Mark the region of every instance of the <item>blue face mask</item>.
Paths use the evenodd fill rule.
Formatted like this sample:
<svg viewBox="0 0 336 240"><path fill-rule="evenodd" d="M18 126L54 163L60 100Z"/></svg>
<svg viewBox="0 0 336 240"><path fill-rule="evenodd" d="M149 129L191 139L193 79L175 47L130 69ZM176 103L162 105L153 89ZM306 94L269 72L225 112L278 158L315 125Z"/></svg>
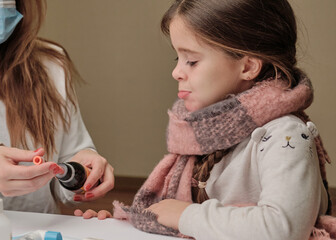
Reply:
<svg viewBox="0 0 336 240"><path fill-rule="evenodd" d="M19 21L21 20L23 16L16 10L16 2L12 0L0 0L0 44L1 44L7 40L14 30Z"/></svg>

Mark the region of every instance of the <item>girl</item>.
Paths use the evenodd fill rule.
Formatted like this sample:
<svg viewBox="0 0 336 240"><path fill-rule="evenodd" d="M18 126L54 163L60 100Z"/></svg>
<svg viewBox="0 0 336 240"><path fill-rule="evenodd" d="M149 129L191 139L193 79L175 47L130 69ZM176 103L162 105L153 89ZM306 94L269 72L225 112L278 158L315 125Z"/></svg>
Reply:
<svg viewBox="0 0 336 240"><path fill-rule="evenodd" d="M321 177L325 180L324 162L329 160L323 148L315 126L303 112L312 102L313 95L310 80L296 66L296 46L297 34L294 14L287 0L176 0L164 16L161 23L162 31L169 35L178 57L176 66L172 74L178 82L178 100L169 113L170 120L167 133L168 155L159 163L137 194L131 208L115 202L114 217L129 220L138 228L149 232L179 236L188 236L197 239L286 239L297 240L308 239L313 231L314 237L325 232L312 229L318 217L328 211L328 196ZM88 211L83 217L95 216L96 212ZM99 213L99 218L105 218L108 213L104 211Z"/></svg>
<svg viewBox="0 0 336 240"><path fill-rule="evenodd" d="M0 144L0 197L4 199L5 209L10 210L28 211L53 213L58 211L56 203L52 196L59 198L62 202L85 201L90 201L103 196L108 191L113 188L114 183L113 168L94 149L93 143L85 127L81 117L74 89L74 81L78 75L74 68L73 64L63 48L55 43L37 37L41 25L44 19L46 11L46 2L42 0L29 1L25 0L0 0ZM60 171L56 163L66 161L77 161L93 169L85 184L86 194L75 194L61 188L54 182L50 186L49 181ZM35 155L44 156L48 162L38 166L32 165L32 160ZM102 183L96 188L90 189L101 177Z"/></svg>

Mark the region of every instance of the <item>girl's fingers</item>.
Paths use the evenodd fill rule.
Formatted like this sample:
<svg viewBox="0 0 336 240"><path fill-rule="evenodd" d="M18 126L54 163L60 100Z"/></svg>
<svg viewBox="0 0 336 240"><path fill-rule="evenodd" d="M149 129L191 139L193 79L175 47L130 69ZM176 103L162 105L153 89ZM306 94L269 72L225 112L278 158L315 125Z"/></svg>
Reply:
<svg viewBox="0 0 336 240"><path fill-rule="evenodd" d="M112 214L109 211L105 210L100 210L98 213L91 209L86 210L83 214L83 211L79 209L77 209L74 211L74 215L77 216L81 216L85 219L89 219L94 217L98 217L99 220L102 220L108 218L112 218Z"/></svg>
<svg viewBox="0 0 336 240"><path fill-rule="evenodd" d="M83 211L79 209L77 209L74 211L74 215L77 216L83 216Z"/></svg>
<svg viewBox="0 0 336 240"><path fill-rule="evenodd" d="M112 215L109 211L105 210L101 210L98 212L98 216L97 216L99 220L103 220L107 218L112 218Z"/></svg>
<svg viewBox="0 0 336 240"><path fill-rule="evenodd" d="M84 219L89 219L93 217L97 217L98 213L91 209L89 209L85 211L82 216L83 216Z"/></svg>
<svg viewBox="0 0 336 240"><path fill-rule="evenodd" d="M148 211L154 212L155 210L158 206L157 202L156 204L154 204L143 210Z"/></svg>

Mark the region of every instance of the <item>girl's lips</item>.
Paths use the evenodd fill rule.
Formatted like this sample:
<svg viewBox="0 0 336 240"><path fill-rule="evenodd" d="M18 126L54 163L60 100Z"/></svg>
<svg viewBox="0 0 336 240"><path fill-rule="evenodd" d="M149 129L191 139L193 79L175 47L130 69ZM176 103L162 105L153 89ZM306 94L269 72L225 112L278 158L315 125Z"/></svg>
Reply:
<svg viewBox="0 0 336 240"><path fill-rule="evenodd" d="M178 96L180 99L184 99L191 93L189 91L180 91L178 92Z"/></svg>

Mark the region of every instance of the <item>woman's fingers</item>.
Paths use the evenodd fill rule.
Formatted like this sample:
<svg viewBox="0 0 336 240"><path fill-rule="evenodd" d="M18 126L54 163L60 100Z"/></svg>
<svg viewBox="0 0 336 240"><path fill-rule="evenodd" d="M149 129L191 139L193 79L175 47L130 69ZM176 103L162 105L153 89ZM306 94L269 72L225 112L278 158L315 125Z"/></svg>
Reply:
<svg viewBox="0 0 336 240"><path fill-rule="evenodd" d="M22 161L23 162L32 162L34 156L42 156L45 154L45 150L42 148L40 148L34 151L24 150L16 148L4 147L3 146L2 153L3 157L12 160L17 163Z"/></svg>
<svg viewBox="0 0 336 240"><path fill-rule="evenodd" d="M85 194L76 194L74 197L74 201L90 201L95 200L104 196L109 191L114 187L114 170L112 166L108 163L106 159L99 155L97 152L90 149L84 149L77 153L71 160L79 163L87 167L91 168L91 171L84 185ZM97 186L95 186L98 181L101 183Z"/></svg>
<svg viewBox="0 0 336 240"><path fill-rule="evenodd" d="M6 183L6 187L2 189L2 194L6 196L16 196L23 195L28 193L33 192L39 189L48 183L55 175L55 174L51 172L47 172L47 173L40 175L37 177L31 179L23 180L25 179L12 180L8 180Z"/></svg>
<svg viewBox="0 0 336 240"><path fill-rule="evenodd" d="M60 167L55 163L51 162L47 162L43 164L37 165L19 165L20 162L32 162L35 156L42 156L46 153L43 148L38 149L34 151L23 150L16 148L1 146L0 149L0 192L5 196L16 196L23 195L28 193L33 192L39 189L48 183L54 176L60 172Z"/></svg>
<svg viewBox="0 0 336 240"><path fill-rule="evenodd" d="M97 152L90 149L85 149L80 151L71 159L71 160L79 163L91 169L90 174L87 179L84 186L85 191L87 191L91 189L95 184L95 183L99 181L103 175L108 164L105 158L104 158L97 153Z"/></svg>
<svg viewBox="0 0 336 240"><path fill-rule="evenodd" d="M84 189L87 191L91 190L91 189L97 182L101 180L105 181L104 178L107 171L113 174L113 170L112 166L108 164L107 160L101 156L97 153L90 150L90 153L92 161L91 161L90 165L92 168L90 174L87 179L85 183ZM107 192L106 190L105 193Z"/></svg>
<svg viewBox="0 0 336 240"><path fill-rule="evenodd" d="M114 186L114 178L113 169L111 165L107 165L107 168L106 168L102 179L100 185L96 186L98 187L91 188L91 190L86 192L82 201L91 201L102 197L106 195L106 193L110 191Z"/></svg>
<svg viewBox="0 0 336 240"><path fill-rule="evenodd" d="M3 171L0 170L0 172L2 176L6 176L7 179L12 180L23 179L21 180L28 179L32 179L49 173L53 174L57 174L60 168L56 163L50 162L46 162L46 163L39 165L33 165L29 166L21 165L7 165Z"/></svg>

